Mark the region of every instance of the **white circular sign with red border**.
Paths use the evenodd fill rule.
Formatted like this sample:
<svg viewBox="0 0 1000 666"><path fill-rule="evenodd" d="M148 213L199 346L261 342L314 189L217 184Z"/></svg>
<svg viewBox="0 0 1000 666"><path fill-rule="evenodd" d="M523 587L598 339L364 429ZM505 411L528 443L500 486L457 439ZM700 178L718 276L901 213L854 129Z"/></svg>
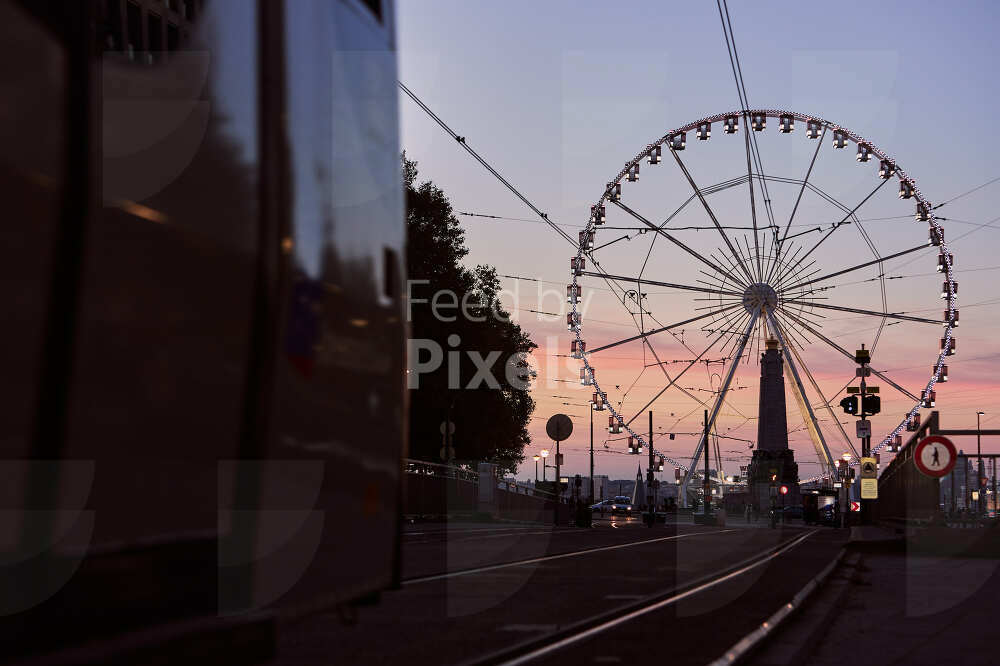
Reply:
<svg viewBox="0 0 1000 666"><path fill-rule="evenodd" d="M942 436L933 435L925 438L918 443L913 454L913 460L919 471L928 476L936 478L940 478L946 475L954 468L957 458L957 451L950 440Z"/></svg>

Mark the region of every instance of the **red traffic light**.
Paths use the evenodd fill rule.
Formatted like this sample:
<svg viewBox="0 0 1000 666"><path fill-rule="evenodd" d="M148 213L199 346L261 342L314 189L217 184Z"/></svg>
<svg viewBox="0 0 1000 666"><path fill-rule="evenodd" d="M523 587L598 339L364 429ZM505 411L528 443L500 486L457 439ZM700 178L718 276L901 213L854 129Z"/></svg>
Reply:
<svg viewBox="0 0 1000 666"><path fill-rule="evenodd" d="M788 486L783 484L780 488L780 493L785 496L788 492Z"/></svg>

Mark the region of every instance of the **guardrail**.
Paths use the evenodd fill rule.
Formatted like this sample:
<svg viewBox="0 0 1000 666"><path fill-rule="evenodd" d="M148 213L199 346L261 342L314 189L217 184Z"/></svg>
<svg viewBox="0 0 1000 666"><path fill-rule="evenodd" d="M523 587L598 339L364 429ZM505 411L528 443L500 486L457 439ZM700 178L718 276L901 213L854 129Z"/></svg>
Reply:
<svg viewBox="0 0 1000 666"><path fill-rule="evenodd" d="M919 441L930 434L936 434L939 430L939 416L937 411L933 411L930 416L908 440L879 477L877 511L878 519L884 521L911 523L924 523L933 521L941 517L940 504L940 480L923 475L917 468L913 460L913 454Z"/></svg>

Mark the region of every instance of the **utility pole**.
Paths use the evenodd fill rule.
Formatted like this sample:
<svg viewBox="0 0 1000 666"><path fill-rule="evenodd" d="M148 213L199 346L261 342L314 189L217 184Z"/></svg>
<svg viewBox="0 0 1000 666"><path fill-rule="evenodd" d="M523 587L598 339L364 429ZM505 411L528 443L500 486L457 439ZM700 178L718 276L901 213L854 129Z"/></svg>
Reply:
<svg viewBox="0 0 1000 666"><path fill-rule="evenodd" d="M649 435L648 458L647 483L647 507L648 511L647 518L647 526L652 528L655 522L655 512L653 488L653 484L654 476L653 472L654 464L653 439L653 413L651 409L648 413L649 421Z"/></svg>
<svg viewBox="0 0 1000 666"><path fill-rule="evenodd" d="M981 428L980 417L985 414L983 411L977 411L977 489L979 499L977 503L977 513L980 518L983 514L983 497L986 489L984 473L984 468L981 450Z"/></svg>
<svg viewBox="0 0 1000 666"><path fill-rule="evenodd" d="M594 439L593 410L591 404L590 415L590 503L592 506L595 502L594 462Z"/></svg>
<svg viewBox="0 0 1000 666"><path fill-rule="evenodd" d="M705 444L704 449L705 454L704 475L703 489L704 499L704 506L706 519L710 516L712 512L711 489L709 461L709 428L708 409L704 411L704 440Z"/></svg>
<svg viewBox="0 0 1000 666"><path fill-rule="evenodd" d="M561 476L561 465L560 440L556 440L556 462L555 467L556 499L554 515L554 522L555 526L559 526L560 512L560 506L562 499Z"/></svg>

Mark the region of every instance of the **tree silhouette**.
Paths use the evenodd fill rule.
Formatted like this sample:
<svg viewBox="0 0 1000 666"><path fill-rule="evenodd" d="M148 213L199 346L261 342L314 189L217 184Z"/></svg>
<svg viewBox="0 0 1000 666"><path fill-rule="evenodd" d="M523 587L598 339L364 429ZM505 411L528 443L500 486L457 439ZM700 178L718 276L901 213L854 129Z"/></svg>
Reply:
<svg viewBox="0 0 1000 666"><path fill-rule="evenodd" d="M410 457L441 462L442 438L439 427L449 413L456 430L453 439L456 459L465 463L488 461L497 463L502 471L513 471L523 459L523 448L531 441L526 427L536 404L521 382L530 378L526 358L537 346L500 305L500 284L494 268L480 265L471 270L460 263L468 253L463 231L444 192L429 181L417 184L417 164L403 154L402 163L407 209L407 260L409 280L422 281L411 286L411 338L432 340L444 351L444 362L439 369L421 374L418 388L410 391ZM491 387L482 382L468 387L477 370L468 352L487 358L491 352L499 352L499 359L490 367ZM439 306L437 316L431 302L437 293ZM454 347L448 341L453 334L460 338ZM509 363L513 366L510 380L506 369Z"/></svg>

